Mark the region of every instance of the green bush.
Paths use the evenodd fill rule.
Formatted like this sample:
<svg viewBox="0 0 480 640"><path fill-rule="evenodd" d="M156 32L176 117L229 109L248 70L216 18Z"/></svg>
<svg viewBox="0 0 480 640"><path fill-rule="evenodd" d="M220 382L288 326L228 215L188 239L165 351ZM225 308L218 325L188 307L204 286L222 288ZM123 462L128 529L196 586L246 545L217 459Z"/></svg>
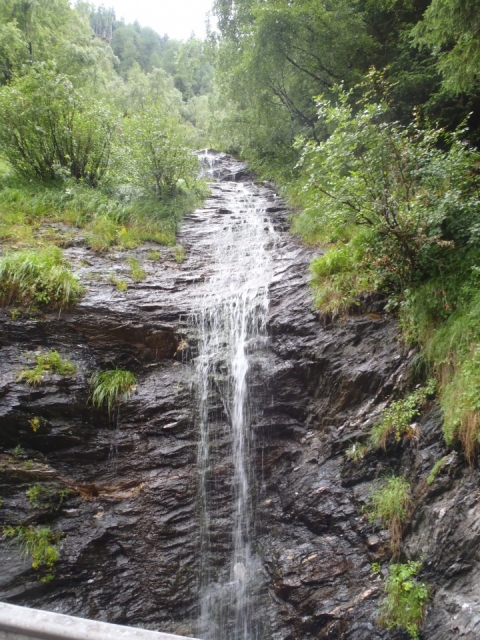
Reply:
<svg viewBox="0 0 480 640"><path fill-rule="evenodd" d="M62 251L57 247L52 246L41 249L19 251L5 254L0 260L0 304L5 305L18 304L24 306L42 306L61 309L72 305L80 299L84 291L79 281L64 264Z"/></svg>
<svg viewBox="0 0 480 640"><path fill-rule="evenodd" d="M370 521L373 522L380 519L383 526L390 531L392 550L396 556L399 550L403 531L403 524L407 517L411 507L412 502L409 483L404 479L400 477L393 476L386 479L378 489L373 492L366 510Z"/></svg>
<svg viewBox="0 0 480 640"><path fill-rule="evenodd" d="M404 435L408 438L414 438L419 435L416 426L412 422L415 418L419 416L428 399L427 398L434 393L436 384L435 380L430 380L426 386L420 387L403 399L391 403L383 413L381 422L373 426L370 437L372 445L376 448L381 448L386 449L388 439L393 433L398 443Z"/></svg>
<svg viewBox="0 0 480 640"><path fill-rule="evenodd" d="M124 159L126 173L130 175L131 180L142 189L150 190L158 197L164 197L183 190L188 191L200 184L198 176L200 168L198 159L189 147L186 136L178 119L166 113L166 110L152 103L145 105L144 109L133 115L124 123L128 148L131 149L131 155Z"/></svg>
<svg viewBox="0 0 480 640"><path fill-rule="evenodd" d="M63 173L94 186L102 179L108 167L112 138L117 127L115 113L98 99L92 100L75 89L69 77L57 73L47 65L41 63L32 66L26 74L17 77L8 85L0 88L0 142L3 153L16 171L28 177L35 177L41 180L50 180Z"/></svg>
<svg viewBox="0 0 480 640"><path fill-rule="evenodd" d="M32 526L20 526L14 527L6 526L3 530L4 535L20 545L22 555L31 557L32 563L32 568L37 571L41 570L43 573L42 581L46 582L54 579L54 567L60 558L57 546L60 536L60 532L53 532L49 527L43 527L38 529Z"/></svg>
<svg viewBox="0 0 480 640"><path fill-rule="evenodd" d="M352 106L353 95L339 88L335 102L319 96L318 109L319 120L330 135L321 142L298 140L298 146L302 153L299 168L301 176L296 195L302 211L295 225L301 230L313 229L316 242L349 242L344 250L350 253L350 257L340 254L342 264L353 274L365 271L364 256L368 256L371 279L379 290L398 292L440 272L454 260L457 247L467 250L478 231L478 203L476 177L470 168L480 162L480 154L461 141L463 130L448 135L441 129L420 127L417 120L407 127L389 120L387 101L374 102L365 99ZM351 239L358 234L360 239L352 245ZM381 86L381 81L373 75L371 79Z"/></svg>
<svg viewBox="0 0 480 640"><path fill-rule="evenodd" d="M380 622L386 626L389 630L397 627L405 629L413 640L419 640L419 631L424 615L425 609L429 596L429 591L425 583L418 582L415 578L423 563L411 561L405 564L390 564L390 574L385 583L386 597L381 608Z"/></svg>
<svg viewBox="0 0 480 640"><path fill-rule="evenodd" d="M110 416L121 402L127 399L136 385L136 379L133 373L124 369L114 369L112 370L95 372L90 378L91 390L91 402L94 407L100 408L106 406Z"/></svg>
<svg viewBox="0 0 480 640"><path fill-rule="evenodd" d="M49 352L36 354L36 366L31 369L22 370L18 377L19 381L24 380L29 384L33 386L40 384L45 374L50 373L57 373L63 376L73 375L76 370L74 365L66 359L65 361L55 349Z"/></svg>

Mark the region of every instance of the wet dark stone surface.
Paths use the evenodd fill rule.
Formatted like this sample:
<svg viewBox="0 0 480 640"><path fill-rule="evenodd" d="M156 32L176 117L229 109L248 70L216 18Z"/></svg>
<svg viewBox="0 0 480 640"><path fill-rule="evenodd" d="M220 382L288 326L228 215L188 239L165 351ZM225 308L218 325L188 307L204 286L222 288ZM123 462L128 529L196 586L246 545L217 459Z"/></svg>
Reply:
<svg viewBox="0 0 480 640"><path fill-rule="evenodd" d="M202 209L186 217L179 240L186 250L186 261L177 265L172 249L161 248L161 260L149 262L145 255L154 245L131 251L147 269L147 279L134 285L129 279L124 252L98 256L78 245L65 251L88 288L87 295L73 312L13 320L6 310L0 314L0 485L2 524L46 523L63 533L55 581L42 583L14 545L0 544L0 600L102 620L192 635L197 614L198 521L196 461L197 446L190 360L195 350L195 337L185 320L194 308L196 286L209 274L208 232L230 212L222 203L222 192L229 189L229 177L249 181L246 165L227 160L216 173L220 181ZM443 444L439 411L432 405L421 419L418 438L367 456L357 465L345 458L345 450L353 440L366 440L370 427L391 397L399 397L407 386L410 356L402 345L395 319L387 314L366 313L326 327L313 311L307 279L311 252L289 235L286 206L267 185L254 189L269 200L267 211L279 233L269 319L270 347L256 356L251 375L258 406L253 427L257 433L256 542L265 586L260 612L267 638L285 640L340 638L349 640L406 639L404 631L387 631L376 624L383 589L382 577L371 574L371 562L380 562L385 572L390 557L387 533L367 521L361 510L377 482L388 472L402 473L412 483L416 506L404 536L403 558L424 558L423 578L434 590L421 638L432 640L480 638L479 475L454 452L432 486L425 481L435 461L448 453ZM88 401L90 372L112 365L133 369L139 382L128 403L121 407L117 429L111 429L107 414L92 409ZM49 375L34 389L16 378L37 349L56 349L78 367L73 376ZM215 541L220 555L229 553L232 531L227 512L218 522ZM218 504L230 501L229 460L217 465ZM47 488L50 498L34 508L27 499L26 490L38 482ZM109 279L113 275L129 282L128 292L119 292ZM66 486L71 492L59 505L59 492ZM36 433L29 424L34 416L41 420ZM13 455L18 443L25 451Z"/></svg>

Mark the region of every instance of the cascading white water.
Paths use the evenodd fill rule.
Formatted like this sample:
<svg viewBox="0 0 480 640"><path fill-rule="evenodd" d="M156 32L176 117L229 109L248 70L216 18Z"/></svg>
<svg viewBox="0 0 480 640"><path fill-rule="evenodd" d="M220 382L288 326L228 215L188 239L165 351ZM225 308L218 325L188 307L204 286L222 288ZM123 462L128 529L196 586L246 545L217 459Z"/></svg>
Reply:
<svg viewBox="0 0 480 640"><path fill-rule="evenodd" d="M275 232L264 212L268 202L257 194L255 185L229 182L221 185L222 224L214 226L210 238L206 235L212 257L211 274L201 288L200 309L193 319L198 331L198 354L195 361L198 422L200 437L198 456L201 513L200 560L201 619L199 633L209 640L256 640L261 635L252 620L252 610L259 581L258 566L252 546L254 475L252 419L252 398L249 389L249 370L252 358L266 343L266 317L269 303L268 290L272 275L271 253L275 242ZM223 519L230 517L231 541L229 567L219 566L216 547L229 546L217 536L211 541L215 525L213 520L220 511ZM231 504L226 506L216 502L216 487L220 481L215 470L227 467L231 484ZM218 421L219 411L224 418ZM206 154L212 171L210 157Z"/></svg>

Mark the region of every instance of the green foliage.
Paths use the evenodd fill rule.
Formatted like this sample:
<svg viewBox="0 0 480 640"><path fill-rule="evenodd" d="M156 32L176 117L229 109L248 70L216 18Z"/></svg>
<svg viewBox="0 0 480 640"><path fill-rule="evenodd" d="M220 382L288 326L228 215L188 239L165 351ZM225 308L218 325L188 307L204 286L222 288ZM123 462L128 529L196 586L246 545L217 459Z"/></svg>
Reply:
<svg viewBox="0 0 480 640"><path fill-rule="evenodd" d="M423 346L428 360L440 379L439 397L444 413L444 423L443 428L445 440L449 444L459 441L463 446L467 459L472 465L475 461L480 441L480 407L478 402L480 385L480 295L478 291L478 276L474 268L469 265L472 258L456 265L456 269L441 281L431 282L408 297L402 308L402 319L406 333Z"/></svg>
<svg viewBox="0 0 480 640"><path fill-rule="evenodd" d="M447 444L452 444L455 439L459 438L464 448L466 456L470 463L474 462L478 447L480 443L480 345L476 344L471 346L471 351L460 360L455 368L455 372L448 384L445 385L442 396L442 404L445 416L444 433Z"/></svg>
<svg viewBox="0 0 480 640"><path fill-rule="evenodd" d="M405 629L413 640L419 640L419 633L425 610L429 597L429 590L426 584L415 579L423 563L411 561L405 564L390 564L390 574L385 583L386 597L382 605L380 621L390 630L397 627Z"/></svg>
<svg viewBox="0 0 480 640"><path fill-rule="evenodd" d="M330 134L324 142L300 141L302 156L299 164L302 176L297 196L303 211L295 225L301 231L307 230L322 242L347 242L333 256L333 275L339 278L335 263L340 262L342 270L353 272L356 264L361 272L368 274L367 285L378 290L401 290L436 272L449 261L455 245L466 247L469 239L475 232L478 209L476 176L471 172L471 165L480 161L480 155L461 142L458 134L449 136L449 150L439 148L445 132L433 128L426 130L414 123L408 128L386 119L387 104L361 101L356 112L349 103L352 94L339 90L337 103L319 98L319 117ZM459 231L459 217L463 223ZM320 258L315 265L318 270Z"/></svg>
<svg viewBox="0 0 480 640"><path fill-rule="evenodd" d="M157 261L161 259L161 255L160 251L154 250L150 251L149 250L146 254L146 258L149 260L153 261Z"/></svg>
<svg viewBox="0 0 480 640"><path fill-rule="evenodd" d="M40 500L43 493L44 495L44 488L41 484L37 484L33 485L27 490L26 494L30 504L35 508L38 508L40 505Z"/></svg>
<svg viewBox="0 0 480 640"><path fill-rule="evenodd" d="M78 280L64 264L62 252L59 248L51 246L38 250L31 250L19 251L5 254L0 260L0 304L4 305L19 304L23 306L43 306L60 309L73 305L83 295L83 288Z"/></svg>
<svg viewBox="0 0 480 640"><path fill-rule="evenodd" d="M30 369L23 370L18 376L18 380L25 380L29 385L36 386L41 383L45 374L52 373L56 373L63 376L68 376L73 375L76 371L75 366L70 362L62 358L56 349L46 353L39 353L35 355L36 366Z"/></svg>
<svg viewBox="0 0 480 640"><path fill-rule="evenodd" d="M59 71L66 73L74 73L81 77L95 74L99 75L100 70L109 71L113 58L102 42L92 39L87 16L72 8L67 0L52 0L26 3L21 0L3 0L0 6L0 70L6 82L16 74L20 74L34 62L54 60Z"/></svg>
<svg viewBox="0 0 480 640"><path fill-rule="evenodd" d="M25 450L23 448L19 443L14 449L13 452L13 456L16 461L20 456L21 456L25 454Z"/></svg>
<svg viewBox="0 0 480 640"><path fill-rule="evenodd" d="M112 139L117 126L115 114L103 103L97 99L93 101L75 88L70 78L45 65L35 65L24 75L16 78L7 86L0 89L0 141L3 153L15 170L27 177L35 177L42 180L52 179L59 175L67 175L95 186L104 176L108 166Z"/></svg>
<svg viewBox="0 0 480 640"><path fill-rule="evenodd" d="M118 291L123 292L127 291L128 287L128 285L126 281L122 279L118 279L118 278L112 275L111 277L110 275L109 281L114 285L115 285L118 290Z"/></svg>
<svg viewBox="0 0 480 640"><path fill-rule="evenodd" d="M128 257L126 262L130 268L131 272L131 277L134 282L139 282L143 280L146 276L146 272L135 257Z"/></svg>
<svg viewBox="0 0 480 640"><path fill-rule="evenodd" d="M133 373L124 369L115 369L111 370L95 372L90 378L91 390L92 388L90 399L93 406L99 408L106 405L109 415L112 415L115 409L117 409L120 403L127 400L132 390L136 389L136 379Z"/></svg>
<svg viewBox="0 0 480 640"><path fill-rule="evenodd" d="M182 264L184 262L185 258L185 250L182 246L178 245L175 249L174 256L175 259L178 264Z"/></svg>
<svg viewBox="0 0 480 640"><path fill-rule="evenodd" d="M18 543L22 553L25 557L30 556L32 561L32 568L43 573L42 581L45 582L51 581L54 577L54 567L59 559L59 552L56 545L60 538L60 532L53 532L49 527L37 528L30 526L20 526L14 527L6 526L3 530L3 534L14 542Z"/></svg>
<svg viewBox="0 0 480 640"><path fill-rule="evenodd" d="M354 235L349 242L330 247L324 254L312 260L311 265L312 278L311 282L314 292L315 303L324 315L329 314L333 317L344 314L358 304L361 294L367 294L377 289L376 276L364 239L365 233ZM296 219L295 230L300 231L299 218ZM308 239L313 229L304 229Z"/></svg>
<svg viewBox="0 0 480 640"><path fill-rule="evenodd" d="M128 146L130 150L129 157L131 162L127 169L133 183L137 185L152 191L158 198L181 191L196 188L200 168L198 159L189 148L186 135L177 118L167 114L164 108L151 103L146 105L144 109L132 115L125 123L125 128Z"/></svg>
<svg viewBox="0 0 480 640"><path fill-rule="evenodd" d="M432 379L423 387L419 387L413 392L406 397L400 400L392 402L383 413L381 421L372 428L371 435L371 442L374 447L386 449L388 439L391 435L395 435L395 439L398 443L405 436L409 439L419 437L417 425L413 422L415 418L419 416L429 397L435 393L436 381Z"/></svg>
<svg viewBox="0 0 480 640"><path fill-rule="evenodd" d="M384 480L379 488L372 493L367 510L368 517L371 522L381 520L383 526L389 529L391 538L392 550L396 556L399 551L404 523L410 510L412 501L410 493L410 485L403 477L392 476Z"/></svg>
<svg viewBox="0 0 480 640"><path fill-rule="evenodd" d="M357 464L364 458L367 452L367 446L363 445L358 442L354 442L349 446L345 452L346 457L354 463Z"/></svg>
<svg viewBox="0 0 480 640"><path fill-rule="evenodd" d="M477 0L432 0L424 14L423 19L415 28L414 33L418 45L429 47L437 60L438 67L443 76L445 86L449 89L458 93L462 92L467 93L473 90L477 86L480 70L480 44L478 38L480 26Z"/></svg>
<svg viewBox="0 0 480 640"><path fill-rule="evenodd" d="M443 468L448 461L451 456L447 455L436 461L427 479L428 486L434 483L436 478Z"/></svg>

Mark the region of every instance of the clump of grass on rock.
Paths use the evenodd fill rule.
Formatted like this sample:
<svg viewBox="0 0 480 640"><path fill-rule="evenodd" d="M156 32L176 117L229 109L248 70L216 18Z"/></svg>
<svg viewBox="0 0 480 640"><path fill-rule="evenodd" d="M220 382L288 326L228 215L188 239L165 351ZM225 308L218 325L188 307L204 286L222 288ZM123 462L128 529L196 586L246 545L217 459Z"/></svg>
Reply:
<svg viewBox="0 0 480 640"><path fill-rule="evenodd" d="M371 522L380 519L383 526L389 530L391 538L391 545L394 556L398 555L402 536L404 523L409 513L411 507L412 501L410 490L410 484L404 478L396 476L392 476L385 479L380 487L372 493L367 511L368 517Z"/></svg>
<svg viewBox="0 0 480 640"><path fill-rule="evenodd" d="M77 302L83 294L84 290L78 279L65 264L62 252L58 247L50 246L39 249L18 251L5 254L0 260L0 304L4 306L15 304L25 307L48 307L54 309L61 309L71 306Z"/></svg>
<svg viewBox="0 0 480 640"><path fill-rule="evenodd" d="M131 391L135 389L136 385L136 379L133 373L125 369L116 368L111 370L95 372L90 378L90 382L92 390L91 395L91 402L94 407L99 408L106 406L109 416L113 413L118 406L130 396Z"/></svg>

